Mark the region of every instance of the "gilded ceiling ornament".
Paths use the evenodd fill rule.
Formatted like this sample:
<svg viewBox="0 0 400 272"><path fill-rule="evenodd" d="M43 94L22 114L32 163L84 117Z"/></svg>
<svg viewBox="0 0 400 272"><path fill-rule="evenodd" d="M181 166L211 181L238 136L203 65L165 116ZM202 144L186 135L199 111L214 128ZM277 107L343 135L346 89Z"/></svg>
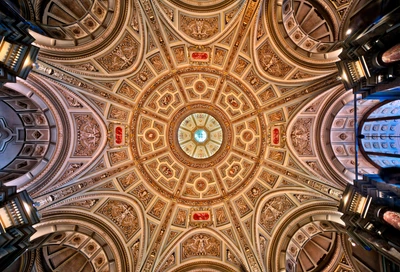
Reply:
<svg viewBox="0 0 400 272"><path fill-rule="evenodd" d="M288 198L285 194L281 196L274 197L266 202L264 205L261 211L260 221L260 225L269 233L271 233L272 229L273 229L277 222L282 216L285 213L290 209L295 206Z"/></svg>
<svg viewBox="0 0 400 272"><path fill-rule="evenodd" d="M116 93L123 95L129 98L133 101L135 100L139 93L139 91L125 81L124 81L117 90Z"/></svg>
<svg viewBox="0 0 400 272"><path fill-rule="evenodd" d="M178 64L182 63L186 61L185 51L185 47L183 46L180 46L172 48L173 52L175 56L175 58Z"/></svg>
<svg viewBox="0 0 400 272"><path fill-rule="evenodd" d="M340 7L349 3L351 1L347 0L329 0L333 3L334 3L336 7Z"/></svg>
<svg viewBox="0 0 400 272"><path fill-rule="evenodd" d="M297 200L301 203L304 203L302 202L313 200L318 198L315 196L310 195L298 194L293 194L294 198L295 196Z"/></svg>
<svg viewBox="0 0 400 272"><path fill-rule="evenodd" d="M188 258L200 256L211 256L221 258L221 250L222 248L221 241L210 235L205 233L198 233L185 240L181 245L182 249L182 256L181 256L183 260Z"/></svg>
<svg viewBox="0 0 400 272"><path fill-rule="evenodd" d="M123 151L117 151L109 152L109 154L111 165L113 165L124 161L128 159L129 157L126 150L121 150Z"/></svg>
<svg viewBox="0 0 400 272"><path fill-rule="evenodd" d="M279 177L278 175L274 174L271 172L265 169L259 174L259 178L266 183L272 187L274 187L275 184Z"/></svg>
<svg viewBox="0 0 400 272"><path fill-rule="evenodd" d="M161 200L157 200L157 201L153 206L150 211L149 214L156 218L160 220L164 211L165 207L166 209L166 204L165 202Z"/></svg>
<svg viewBox="0 0 400 272"><path fill-rule="evenodd" d="M131 194L135 196L142 204L146 209L152 200L154 198L154 194L149 191L143 184L140 184L134 188L130 193Z"/></svg>
<svg viewBox="0 0 400 272"><path fill-rule="evenodd" d="M282 164L283 162L284 157L285 159L285 152L281 151L274 150L270 150L269 157L271 159Z"/></svg>
<svg viewBox="0 0 400 272"><path fill-rule="evenodd" d="M218 227L226 224L229 223L229 219L227 215L224 207L219 207L215 209L214 210L215 218L216 222L216 226L218 226Z"/></svg>
<svg viewBox="0 0 400 272"><path fill-rule="evenodd" d="M257 51L258 53L258 59L265 72L273 76L282 78L286 76L290 71L293 68L283 61L281 59L273 50L267 40Z"/></svg>
<svg viewBox="0 0 400 272"><path fill-rule="evenodd" d="M70 163L63 174L63 175L58 179L63 180L73 175L83 164L84 163Z"/></svg>
<svg viewBox="0 0 400 272"><path fill-rule="evenodd" d="M125 146L127 142L126 127L122 125L114 123L110 123L109 126L109 134L108 132L109 143L110 147L120 147Z"/></svg>
<svg viewBox="0 0 400 272"><path fill-rule="evenodd" d="M190 209L189 220L189 225L195 227L201 227L211 226L213 223L213 216L212 212L210 208L192 208Z"/></svg>
<svg viewBox="0 0 400 272"><path fill-rule="evenodd" d="M292 130L291 135L292 143L295 149L299 155L303 156L307 155L311 155L314 153L313 152L311 144L311 135L312 123L313 119L311 118L299 118L295 123Z"/></svg>
<svg viewBox="0 0 400 272"><path fill-rule="evenodd" d="M74 65L66 65L71 68L83 71L93 72L97 72L99 71L92 63L88 62L85 62L87 63L83 63Z"/></svg>
<svg viewBox="0 0 400 272"><path fill-rule="evenodd" d="M130 78L128 78L141 88L149 82L155 76L151 70L146 63L142 66L142 67L136 74L136 75Z"/></svg>
<svg viewBox="0 0 400 272"><path fill-rule="evenodd" d="M172 8L168 6L160 1L159 3L166 16L173 22L174 20L174 11L176 11Z"/></svg>
<svg viewBox="0 0 400 272"><path fill-rule="evenodd" d="M265 103L272 98L276 97L275 91L274 91L272 87L268 87L268 88L262 91L258 94L258 96L262 103Z"/></svg>
<svg viewBox="0 0 400 272"><path fill-rule="evenodd" d="M132 66L132 65L136 59L138 51L139 45L133 36L126 31L125 35L121 41L112 51L105 55L101 57L96 59L96 60L106 71L111 72L118 72L127 69Z"/></svg>
<svg viewBox="0 0 400 272"><path fill-rule="evenodd" d="M164 70L165 68L165 66L162 59L160 54L158 53L148 59L157 72L160 72Z"/></svg>
<svg viewBox="0 0 400 272"><path fill-rule="evenodd" d="M221 66L223 65L227 51L227 50L222 48L216 47L215 48L213 62L215 64Z"/></svg>
<svg viewBox="0 0 400 272"><path fill-rule="evenodd" d="M131 248L131 250L134 262L133 264L135 269L135 271L138 265L139 254L140 246L140 240L137 240L133 245Z"/></svg>
<svg viewBox="0 0 400 272"><path fill-rule="evenodd" d="M82 208L89 209L95 205L98 201L98 199L89 199L91 200L86 200L76 201L63 205L65 206L82 207Z"/></svg>
<svg viewBox="0 0 400 272"><path fill-rule="evenodd" d="M184 33L194 39L198 40L202 40L207 39L213 36L219 32L219 20L217 16L213 17L202 17L200 18L188 16L189 15L180 14L180 21L179 19L180 28Z"/></svg>
<svg viewBox="0 0 400 272"><path fill-rule="evenodd" d="M173 225L181 227L186 227L186 223L188 216L188 211L185 209L183 209L179 208L176 213L175 217L173 221Z"/></svg>
<svg viewBox="0 0 400 272"><path fill-rule="evenodd" d="M258 18L257 31L257 40L258 40L264 36L265 32L262 19L260 18Z"/></svg>
<svg viewBox="0 0 400 272"><path fill-rule="evenodd" d="M310 78L315 76L308 73L302 71L298 71L290 78L293 79L305 79Z"/></svg>
<svg viewBox="0 0 400 272"><path fill-rule="evenodd" d="M246 193L247 196L253 205L253 207L258 200L267 190L268 189L264 186L257 182L254 186L249 189Z"/></svg>
<svg viewBox="0 0 400 272"><path fill-rule="evenodd" d="M285 116L282 110L283 109L281 109L277 111L268 115L268 118L271 123L276 122L284 121L285 117L283 116Z"/></svg>
<svg viewBox="0 0 400 272"><path fill-rule="evenodd" d="M240 199L235 200L235 204L238 210L241 217L242 217L247 214L251 211L251 209L244 199L243 197L238 198Z"/></svg>
<svg viewBox="0 0 400 272"><path fill-rule="evenodd" d="M96 212L105 216L115 224L121 231L124 235L126 240L131 239L135 233L139 230L139 223L137 214L134 208L130 205L124 202L117 200L108 200Z"/></svg>
<svg viewBox="0 0 400 272"><path fill-rule="evenodd" d="M327 178L323 171L322 170L322 169L319 163L317 162L319 161L305 161L308 166L314 171L321 176L325 178Z"/></svg>
<svg viewBox="0 0 400 272"><path fill-rule="evenodd" d="M239 75L243 75L242 74L249 64L249 62L244 59L245 58L239 57L237 62L235 66L234 65L234 69L233 71Z"/></svg>
<svg viewBox="0 0 400 272"><path fill-rule="evenodd" d="M240 263L234 254L233 254L231 250L227 249L227 255L226 257L228 262L230 262L237 266L241 265L240 264Z"/></svg>
<svg viewBox="0 0 400 272"><path fill-rule="evenodd" d="M129 113L127 111L117 107L113 105L112 104L109 110L108 118L111 119L122 121L126 121Z"/></svg>
<svg viewBox="0 0 400 272"><path fill-rule="evenodd" d="M179 126L178 133L178 143L184 152L191 157L198 159L208 158L214 155L220 148L223 140L223 132L220 124L213 116L206 113L193 113L184 119Z"/></svg>
<svg viewBox="0 0 400 272"><path fill-rule="evenodd" d="M117 179L120 184L123 188L123 189L127 189L129 187L133 184L134 184L139 181L139 178L135 171L133 171L129 173L119 177L117 177Z"/></svg>
<svg viewBox="0 0 400 272"><path fill-rule="evenodd" d="M163 265L161 269L161 271L166 271L167 268L168 270L168 267L173 266L176 262L175 253L174 253L170 255Z"/></svg>
<svg viewBox="0 0 400 272"><path fill-rule="evenodd" d="M192 46L190 47L188 47L189 57L189 59L192 64L205 65L210 63L211 57L211 47L197 46L196 47Z"/></svg>
<svg viewBox="0 0 400 272"><path fill-rule="evenodd" d="M266 252L267 246L267 240L263 235L259 235L260 241L260 251L262 259L265 259Z"/></svg>
<svg viewBox="0 0 400 272"><path fill-rule="evenodd" d="M182 74L173 78L164 78L162 82L157 81L143 95L138 102L140 109L133 118L130 134L133 156L141 160L138 166L139 171L147 183L167 197L174 197L181 203L205 205L211 198L214 203L218 203L221 194L236 194L240 189L239 185L248 183L248 178L258 168L254 161L263 151L266 145L266 137L260 136L267 133L264 116L252 113L257 107L257 100L249 90L237 80L229 78L219 93L214 93L220 77L208 68L200 68L211 72L194 73L198 67L189 67L184 69ZM179 125L189 116L195 113L203 113L213 116L219 123L223 133L221 148L213 155L208 158L195 159L191 157L184 152L179 145L178 136ZM192 133L189 138L201 145L210 139L206 131L188 129ZM243 159L239 156L230 155L233 136L238 149L248 155L249 159ZM223 173L223 179L208 178L205 174L214 169ZM231 126L231 119L235 122L235 136ZM246 118L235 120L235 119L248 114ZM189 166L185 177L185 169L184 165ZM180 84L184 85L185 89L179 89ZM185 104L187 100L194 102Z"/></svg>
<svg viewBox="0 0 400 272"><path fill-rule="evenodd" d="M96 120L89 114L74 114L74 120L76 124L77 132L77 142L75 147L74 156L91 156L97 149L99 145L100 139L102 135L101 134L100 127Z"/></svg>

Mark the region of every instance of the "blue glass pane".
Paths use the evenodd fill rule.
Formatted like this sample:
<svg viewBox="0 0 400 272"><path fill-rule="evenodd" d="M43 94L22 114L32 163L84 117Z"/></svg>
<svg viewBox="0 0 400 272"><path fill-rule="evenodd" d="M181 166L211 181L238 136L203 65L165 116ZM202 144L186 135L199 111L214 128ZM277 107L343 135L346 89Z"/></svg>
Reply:
<svg viewBox="0 0 400 272"><path fill-rule="evenodd" d="M195 140L200 143L204 142L207 138L207 134L205 130L201 129L200 129L196 131L195 130L194 136Z"/></svg>

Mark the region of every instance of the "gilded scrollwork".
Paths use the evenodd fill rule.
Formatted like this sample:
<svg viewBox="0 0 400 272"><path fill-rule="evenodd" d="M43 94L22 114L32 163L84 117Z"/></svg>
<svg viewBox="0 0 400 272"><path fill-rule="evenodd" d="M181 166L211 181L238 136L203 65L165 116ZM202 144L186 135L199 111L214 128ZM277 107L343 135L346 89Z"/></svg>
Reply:
<svg viewBox="0 0 400 272"><path fill-rule="evenodd" d="M192 38L198 40L203 40L208 39L212 37L217 34L220 30L218 17L192 17L187 15L181 14L179 22L181 30L187 35Z"/></svg>
<svg viewBox="0 0 400 272"><path fill-rule="evenodd" d="M133 36L127 32L124 37L121 41L112 51L105 55L101 57L96 59L99 64L108 72L116 72L130 68L135 61L138 53L139 44L137 40Z"/></svg>
<svg viewBox="0 0 400 272"><path fill-rule="evenodd" d="M134 207L124 202L117 200L110 199L97 210L97 213L104 215L118 227L124 235L125 239L128 240L132 238L135 233L139 230L139 225L138 216L136 212Z"/></svg>
<svg viewBox="0 0 400 272"><path fill-rule="evenodd" d="M221 258L221 247L222 249L221 241L210 235L205 233L199 233L192 236L185 240L182 244L182 254L181 258L184 260L189 258L203 256L209 256Z"/></svg>
<svg viewBox="0 0 400 272"><path fill-rule="evenodd" d="M99 146L100 141L102 134L100 126L95 119L91 115L87 114L78 114L74 116L74 120L76 124L77 132L77 142L75 147L74 156L90 156L96 151Z"/></svg>

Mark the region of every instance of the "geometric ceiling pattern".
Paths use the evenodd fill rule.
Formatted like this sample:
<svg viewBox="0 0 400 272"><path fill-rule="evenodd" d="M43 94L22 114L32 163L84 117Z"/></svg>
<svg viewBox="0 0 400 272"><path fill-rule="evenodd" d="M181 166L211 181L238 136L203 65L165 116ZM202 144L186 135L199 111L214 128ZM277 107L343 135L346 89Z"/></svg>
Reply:
<svg viewBox="0 0 400 272"><path fill-rule="evenodd" d="M77 256L87 271L279 271L295 269L299 271L351 269L352 263L344 248L347 242L340 230L340 215L336 210L342 191L352 177L336 173L343 170L332 162L334 151L330 145L330 131L338 106L332 107L335 101L349 95L338 80L334 62L338 60L338 43L345 38L343 24L355 4L350 1L244 1L159 0L123 1L77 0L71 1L51 0L46 7L35 11L41 19L35 19L45 33L32 33L40 50L37 65L26 81L7 84L9 88L24 94L36 93L53 115L57 131L52 137L57 140L51 157L46 159L47 166L29 176L21 176L11 182L27 190L40 204L41 222L33 239L42 243L37 253L47 261L32 264L57 270L68 266L68 256ZM57 252L69 252L64 259L58 258Z"/></svg>

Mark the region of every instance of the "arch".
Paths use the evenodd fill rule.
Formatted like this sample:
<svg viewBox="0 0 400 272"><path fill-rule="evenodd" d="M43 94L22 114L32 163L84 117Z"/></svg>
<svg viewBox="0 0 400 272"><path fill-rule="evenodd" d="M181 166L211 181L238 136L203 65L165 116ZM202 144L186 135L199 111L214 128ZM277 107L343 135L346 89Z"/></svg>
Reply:
<svg viewBox="0 0 400 272"><path fill-rule="evenodd" d="M35 248L40 248L43 244L50 243L60 243L66 239L74 239L74 233L78 236L82 236L82 239L78 241L84 243L93 240L97 245L101 245L102 251L108 260L110 271L131 271L130 267L127 266L129 258L122 241L114 234L112 229L104 224L99 220L92 216L84 213L75 213L65 212L61 214L58 212L47 212L40 223L34 226L37 231L31 238L31 240L34 244Z"/></svg>
<svg viewBox="0 0 400 272"><path fill-rule="evenodd" d="M233 243L224 237L219 233L215 230L211 229L195 229L188 231L172 244L166 248L160 258L160 261L158 265L158 269L160 269L162 264L166 262L169 256L177 250L179 251L181 256L183 253L180 251L184 250L185 242L189 242L193 237L202 239L199 235L205 236L206 234L208 240L211 236L215 238L214 243L218 240L220 241L219 247L220 247L221 256L207 259L207 262L204 262L196 256L190 258L190 257L185 260L181 260L178 267L171 270L175 272L182 271L190 271L195 268L206 268L209 263L214 264L217 269L219 267L224 270L215 270L218 271L237 271L237 267L233 266L231 262L230 265L227 265L227 261L224 252L229 249L229 250L233 251L234 256L239 259L240 264L242 267L245 263L241 253ZM195 243L196 246L200 246L199 243ZM215 261L210 261L210 259L215 259ZM164 271L162 270L156 270L159 271ZM203 255L199 255L200 257ZM176 247L181 246L178 248Z"/></svg>
<svg viewBox="0 0 400 272"><path fill-rule="evenodd" d="M40 147L43 147L43 154L38 164L22 175L12 177L5 183L9 186L17 186L21 190L26 189L31 192L44 185L44 179L40 179L44 176L50 175L51 169L56 169L62 166L66 155L67 143L62 135L70 133L70 125L64 120L68 120L65 110L56 96L49 90L48 85L41 81L36 79L30 80L25 81L18 81L15 83L9 83L5 84L5 88L12 90L18 94L19 98L9 100L14 105L28 130L32 130L30 135L32 137L25 138L26 144L35 144L35 150L41 151ZM47 135L44 130L41 133L41 125L37 122L43 122L44 127L47 127ZM31 118L35 119L35 115L40 119L30 123ZM24 97L21 102L18 110L18 100ZM43 136L47 136L47 141L41 141ZM40 143L48 142L47 147ZM37 105L35 109L29 107L35 107L32 105ZM32 124L32 129L28 127ZM20 153L18 156L25 155ZM22 152L25 152L23 147Z"/></svg>

